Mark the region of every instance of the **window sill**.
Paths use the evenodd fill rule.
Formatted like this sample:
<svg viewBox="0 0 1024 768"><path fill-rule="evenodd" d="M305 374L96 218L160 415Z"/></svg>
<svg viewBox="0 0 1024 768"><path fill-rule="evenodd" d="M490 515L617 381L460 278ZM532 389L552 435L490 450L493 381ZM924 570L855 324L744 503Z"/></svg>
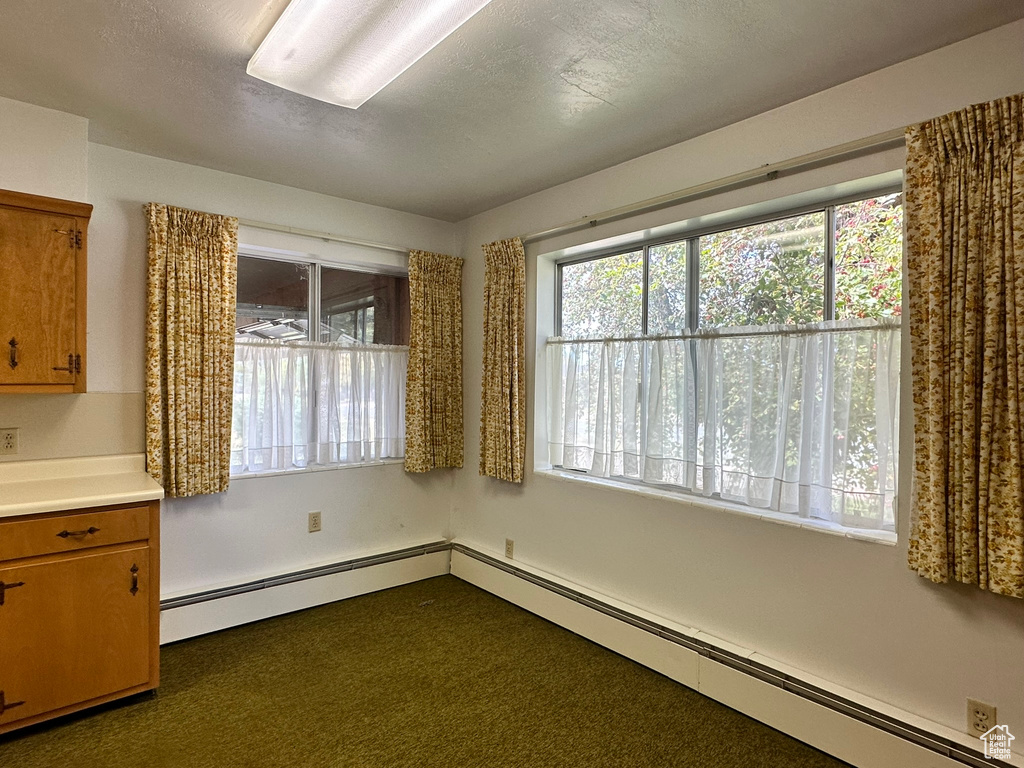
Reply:
<svg viewBox="0 0 1024 768"><path fill-rule="evenodd" d="M404 458L389 458L380 460L356 463L350 463L326 466L310 466L303 468L296 468L273 470L262 472L248 472L230 475L229 481L259 479L273 477L288 476L350 469L400 464L404 464Z"/></svg>
<svg viewBox="0 0 1024 768"><path fill-rule="evenodd" d="M794 517L788 514L754 508L721 500L709 499L680 492L666 490L653 486L643 486L606 478L596 478L579 473L550 467L534 469L536 475L563 481L601 487L659 500L666 500L689 507L729 513L791 527L805 529L835 536L892 546L897 544L897 533L889 531L850 528L820 520Z"/></svg>

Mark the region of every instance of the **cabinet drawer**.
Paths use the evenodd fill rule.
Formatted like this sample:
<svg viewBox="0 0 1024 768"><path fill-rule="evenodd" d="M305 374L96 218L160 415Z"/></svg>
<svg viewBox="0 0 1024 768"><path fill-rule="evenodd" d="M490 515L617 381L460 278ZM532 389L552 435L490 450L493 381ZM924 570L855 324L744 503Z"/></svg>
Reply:
<svg viewBox="0 0 1024 768"><path fill-rule="evenodd" d="M72 552L93 547L128 542L145 540L149 538L149 510L148 505L128 508L90 511L80 513L22 519L0 523L0 561L57 553Z"/></svg>

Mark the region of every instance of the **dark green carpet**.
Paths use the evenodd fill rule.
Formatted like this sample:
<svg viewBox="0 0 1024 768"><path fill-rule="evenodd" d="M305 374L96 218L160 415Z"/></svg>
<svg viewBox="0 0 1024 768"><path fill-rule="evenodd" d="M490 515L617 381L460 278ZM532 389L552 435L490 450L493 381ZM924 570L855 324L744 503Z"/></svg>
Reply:
<svg viewBox="0 0 1024 768"><path fill-rule="evenodd" d="M156 695L0 737L0 766L15 768L232 768L443 766L457 768L599 766L734 768L840 766L844 764L621 657L448 575L183 642L162 649L162 685Z"/></svg>

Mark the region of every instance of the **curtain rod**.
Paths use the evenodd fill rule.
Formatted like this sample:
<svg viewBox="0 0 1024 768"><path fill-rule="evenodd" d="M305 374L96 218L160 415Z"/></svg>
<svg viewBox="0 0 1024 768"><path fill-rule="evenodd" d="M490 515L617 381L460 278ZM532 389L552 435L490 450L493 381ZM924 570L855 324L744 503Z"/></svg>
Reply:
<svg viewBox="0 0 1024 768"><path fill-rule="evenodd" d="M310 230L241 218L237 220L239 224L253 228L309 237L332 242L336 242L382 250L396 252L408 255L410 249L398 246L356 239L325 232Z"/></svg>
<svg viewBox="0 0 1024 768"><path fill-rule="evenodd" d="M269 338L263 339L237 338L233 341L235 346L243 346L259 348L295 348L344 352L383 351L407 352L409 349L408 345L362 344L347 344L340 342L320 342L305 340L286 340Z"/></svg>
<svg viewBox="0 0 1024 768"><path fill-rule="evenodd" d="M545 344L552 345L585 344L597 344L623 342L692 340L726 338L749 338L761 336L795 336L853 332L869 330L898 330L903 326L900 316L876 320L870 320L823 328L803 327L780 328L776 326L766 326L762 328L754 329L747 327L743 330L713 329L682 334L650 336L618 337L591 339L567 339L563 337L549 337Z"/></svg>
<svg viewBox="0 0 1024 768"><path fill-rule="evenodd" d="M774 180L782 176L834 163L838 161L898 147L904 144L904 129L900 128L867 137L772 164L768 164L743 172L588 216L545 230L531 233L520 238L524 244L546 240L556 236L592 227L720 193Z"/></svg>

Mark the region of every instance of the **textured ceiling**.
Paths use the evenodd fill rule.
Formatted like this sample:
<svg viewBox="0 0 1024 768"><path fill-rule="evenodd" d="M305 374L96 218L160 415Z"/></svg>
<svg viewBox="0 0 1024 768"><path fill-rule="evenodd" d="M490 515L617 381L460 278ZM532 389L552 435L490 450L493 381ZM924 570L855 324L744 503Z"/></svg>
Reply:
<svg viewBox="0 0 1024 768"><path fill-rule="evenodd" d="M246 76L246 62L286 4L285 0L35 0L0 4L0 95L88 117L94 142L452 221L703 133L1024 16L1024 1L1006 0L496 0L357 111L313 101Z"/></svg>

